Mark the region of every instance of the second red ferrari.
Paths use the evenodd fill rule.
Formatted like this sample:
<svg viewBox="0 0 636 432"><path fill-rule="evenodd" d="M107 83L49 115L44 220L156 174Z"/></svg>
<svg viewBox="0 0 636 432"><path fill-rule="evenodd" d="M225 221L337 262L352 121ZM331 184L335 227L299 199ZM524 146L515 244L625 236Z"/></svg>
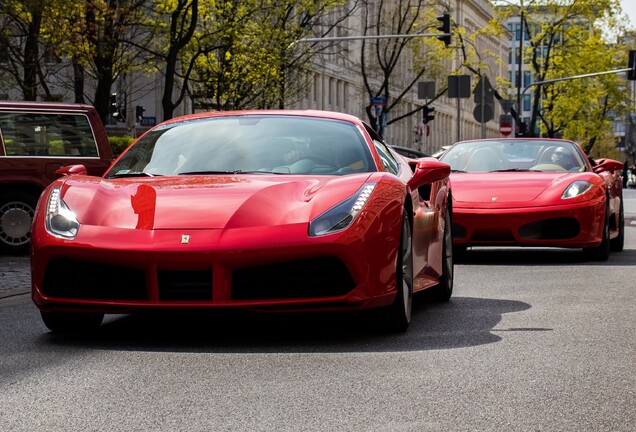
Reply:
<svg viewBox="0 0 636 432"><path fill-rule="evenodd" d="M515 138L465 141L456 143L441 156L440 160L452 166L451 182L453 189L453 228L455 249L461 252L470 246L537 246L581 248L588 258L594 260L607 260L611 251L622 251L624 241L624 223L621 176L622 162L608 159L589 160L576 142L564 140L533 138Z"/></svg>

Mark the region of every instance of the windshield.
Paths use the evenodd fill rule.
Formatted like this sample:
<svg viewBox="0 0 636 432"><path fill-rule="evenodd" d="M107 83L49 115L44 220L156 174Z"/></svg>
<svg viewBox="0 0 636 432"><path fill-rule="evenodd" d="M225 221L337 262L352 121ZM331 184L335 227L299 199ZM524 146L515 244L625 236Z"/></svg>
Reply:
<svg viewBox="0 0 636 432"><path fill-rule="evenodd" d="M350 122L297 116L250 115L187 120L158 126L138 140L104 176L108 178L139 176L255 173L331 175L341 175L358 172L376 171L368 146L361 133L355 125Z"/></svg>
<svg viewBox="0 0 636 432"><path fill-rule="evenodd" d="M580 172L588 170L587 159L579 147L570 141L534 139L516 139L512 140L491 140L458 142L440 157L441 161L450 165L452 170L456 172L487 172L524 171L557 172L561 171Z"/></svg>

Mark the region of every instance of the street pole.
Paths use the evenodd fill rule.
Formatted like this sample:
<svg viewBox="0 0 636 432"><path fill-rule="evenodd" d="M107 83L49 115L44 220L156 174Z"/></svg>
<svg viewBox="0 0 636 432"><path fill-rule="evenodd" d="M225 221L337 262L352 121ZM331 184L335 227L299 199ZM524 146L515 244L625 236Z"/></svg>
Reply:
<svg viewBox="0 0 636 432"><path fill-rule="evenodd" d="M523 91L521 92L521 96L524 96L527 90L534 86L540 86L540 85L553 83L571 80L579 79L604 75L621 73L628 72L632 70L631 68L620 69L600 72L579 75L548 80L544 81L540 81L532 83L524 87Z"/></svg>
<svg viewBox="0 0 636 432"><path fill-rule="evenodd" d="M521 127L522 117L522 112L521 108L522 104L521 97L521 93L523 74L523 53L524 43L523 45L524 37L524 24L523 1L520 1L520 33L519 48L516 83L517 87L517 124L513 128L513 137L517 135L516 130L517 126Z"/></svg>

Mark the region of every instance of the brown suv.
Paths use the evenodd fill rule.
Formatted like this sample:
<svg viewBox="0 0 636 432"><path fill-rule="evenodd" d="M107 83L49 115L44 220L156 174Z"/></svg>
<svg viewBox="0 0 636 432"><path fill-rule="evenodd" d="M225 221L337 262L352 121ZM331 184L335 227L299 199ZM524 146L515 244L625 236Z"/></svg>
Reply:
<svg viewBox="0 0 636 432"><path fill-rule="evenodd" d="M113 153L108 141L106 132L94 107L87 105L38 102L22 102L0 101L0 254L21 254L29 252L31 223L37 201L43 189L58 176L55 172L61 167L74 164L81 164L86 167L89 175L102 175L112 162Z"/></svg>

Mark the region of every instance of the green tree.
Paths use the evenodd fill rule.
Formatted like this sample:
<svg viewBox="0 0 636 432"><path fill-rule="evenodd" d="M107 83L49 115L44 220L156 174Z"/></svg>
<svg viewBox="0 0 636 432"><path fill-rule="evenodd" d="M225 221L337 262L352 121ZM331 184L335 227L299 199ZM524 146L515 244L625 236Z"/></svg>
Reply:
<svg viewBox="0 0 636 432"><path fill-rule="evenodd" d="M147 34L141 25L143 17L142 8L146 0L47 0L48 7L43 26L43 37L48 45L56 47L56 54L67 57L72 63L74 75L73 80L68 86L73 89L76 102L85 102L85 76L89 75L95 84L95 91L91 99L103 122L107 124L110 114L110 98L114 84L118 78L124 75L134 67L139 51L137 47Z"/></svg>
<svg viewBox="0 0 636 432"><path fill-rule="evenodd" d="M522 11L524 32L530 45L523 50L524 66L532 72L534 83L624 68L626 63L624 48L608 42L602 27L613 29L617 24L616 17L621 14L618 0L534 0L521 9L514 7L499 8L501 21ZM532 96L532 115L529 126L531 132L538 128L543 136L568 138L581 142L589 153L599 140L606 142L613 139L608 114L621 112L625 108L621 77L612 75L605 75L581 80L568 80L531 86L524 93Z"/></svg>
<svg viewBox="0 0 636 432"><path fill-rule="evenodd" d="M42 23L47 5L44 0L4 0L0 5L0 22L1 28L0 33L2 41L5 45L4 53L6 56L0 66L5 78L9 80L20 88L23 99L32 101L37 99L39 87L43 84L41 66L42 45L41 32Z"/></svg>
<svg viewBox="0 0 636 432"><path fill-rule="evenodd" d="M210 99L213 106L219 109L258 108L283 108L303 95L306 88L305 78L315 54L335 45L319 43L309 44L296 42L309 36L322 37L330 32L348 17L357 6L355 0L344 6L340 0L260 0L242 2L239 6L232 2L217 2L214 12L218 26L218 47L200 58L196 68L202 93ZM338 7L338 14L333 12Z"/></svg>
<svg viewBox="0 0 636 432"><path fill-rule="evenodd" d="M381 98L387 103L377 111L371 103L366 108L369 123L376 125L376 129L382 136L384 128L380 116L386 116L401 103L406 94L410 93L417 82L424 76L436 76L445 66L451 53L446 49L443 43L435 38L385 38L386 35L413 35L434 29L439 23L435 18L440 12L440 4L422 0L412 0L396 2L381 1L367 3L363 15L364 36L381 36L374 39L363 39L360 63L364 86L369 98ZM418 109L387 120L387 126L417 112L423 108ZM399 73L407 69L408 73Z"/></svg>

